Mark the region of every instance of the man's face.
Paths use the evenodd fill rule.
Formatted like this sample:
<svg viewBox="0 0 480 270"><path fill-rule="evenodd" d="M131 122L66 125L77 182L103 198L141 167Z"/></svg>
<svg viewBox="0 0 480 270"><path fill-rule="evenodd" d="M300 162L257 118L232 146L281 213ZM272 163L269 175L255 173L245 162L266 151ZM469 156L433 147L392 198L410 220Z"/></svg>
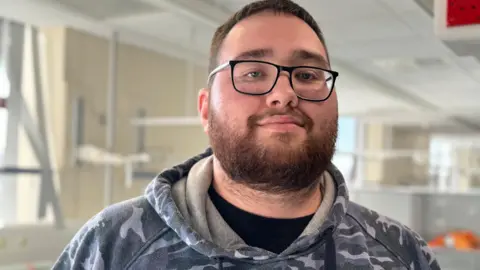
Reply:
<svg viewBox="0 0 480 270"><path fill-rule="evenodd" d="M281 193L301 190L312 186L330 162L334 152L337 131L338 111L335 91L325 102L312 102L299 99L290 85L288 72L281 73L275 86L269 94L257 96L247 95L237 92L232 83L231 69L227 68L217 73L210 90L201 90L199 97L199 108L205 130L209 136L212 148L223 169L233 179L256 189L272 193ZM297 17L266 12L249 17L237 24L226 37L219 55L219 64L233 59L248 60L261 60L284 66L312 66L328 68L327 64L316 58L305 57L305 52L327 59L325 48L313 30L304 22Z"/></svg>

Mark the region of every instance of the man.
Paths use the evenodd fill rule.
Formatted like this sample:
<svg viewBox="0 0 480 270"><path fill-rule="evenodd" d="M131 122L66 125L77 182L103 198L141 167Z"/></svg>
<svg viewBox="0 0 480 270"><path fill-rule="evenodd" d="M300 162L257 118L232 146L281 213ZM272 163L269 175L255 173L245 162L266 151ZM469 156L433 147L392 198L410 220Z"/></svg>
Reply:
<svg viewBox="0 0 480 270"><path fill-rule="evenodd" d="M331 70L323 35L313 18L303 9L289 0L267 0L249 4L237 13L216 31L212 44L208 88L199 91L198 106L203 126L210 139L212 149L162 173L149 185L144 196L108 208L96 216L81 229L58 260L54 269L389 269L440 269L426 243L414 232L399 223L349 201L343 177L331 163L336 141L338 116L337 97L334 88L338 73Z"/></svg>

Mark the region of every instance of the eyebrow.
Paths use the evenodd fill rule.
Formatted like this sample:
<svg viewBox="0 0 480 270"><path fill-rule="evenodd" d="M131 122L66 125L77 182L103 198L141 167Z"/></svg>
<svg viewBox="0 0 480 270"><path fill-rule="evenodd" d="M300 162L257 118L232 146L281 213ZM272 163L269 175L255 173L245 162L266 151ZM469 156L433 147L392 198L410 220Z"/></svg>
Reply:
<svg viewBox="0 0 480 270"><path fill-rule="evenodd" d="M244 60L257 59L261 58L270 57L274 54L272 49L268 49L264 48L265 49L256 49L245 51L236 56L233 60Z"/></svg>
<svg viewBox="0 0 480 270"><path fill-rule="evenodd" d="M315 64L325 68L329 66L328 61L321 54L306 50L301 49L295 50L289 58L289 62L296 63L306 61L310 61L315 63ZM245 51L233 58L233 60L245 60L260 59L270 57L274 55L273 49L264 48L260 49L256 49Z"/></svg>
<svg viewBox="0 0 480 270"><path fill-rule="evenodd" d="M305 50L295 50L292 55L291 59L289 59L293 62L301 61L305 61L306 60L311 61L318 65L325 68L329 66L328 62L323 55L313 52Z"/></svg>

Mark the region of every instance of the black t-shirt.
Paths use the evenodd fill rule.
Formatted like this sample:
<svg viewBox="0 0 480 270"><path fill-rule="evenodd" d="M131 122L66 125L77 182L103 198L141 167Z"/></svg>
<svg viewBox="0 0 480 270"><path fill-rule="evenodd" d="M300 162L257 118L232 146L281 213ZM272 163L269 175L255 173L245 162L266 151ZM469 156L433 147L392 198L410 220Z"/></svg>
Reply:
<svg viewBox="0 0 480 270"><path fill-rule="evenodd" d="M211 185L209 191L209 195L213 203L227 224L250 246L258 247L278 254L285 250L290 244L298 238L311 220L314 215L292 219L282 219L268 218L252 214L236 207L221 197Z"/></svg>

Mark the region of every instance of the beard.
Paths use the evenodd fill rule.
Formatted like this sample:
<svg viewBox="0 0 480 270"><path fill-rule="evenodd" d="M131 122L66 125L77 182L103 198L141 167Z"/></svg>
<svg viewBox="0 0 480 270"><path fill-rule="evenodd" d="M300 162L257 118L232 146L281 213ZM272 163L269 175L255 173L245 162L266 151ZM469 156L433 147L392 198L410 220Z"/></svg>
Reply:
<svg viewBox="0 0 480 270"><path fill-rule="evenodd" d="M251 116L247 122L247 130L243 134L229 124L228 119L221 121L217 116L215 112L211 111L209 117L209 130L210 142L213 152L226 174L235 182L249 187L255 190L271 194L283 194L300 192L315 187L321 176L330 164L334 154L338 127L338 113L322 123L318 123L322 128L321 133L313 135L312 131L313 121L306 115L290 110L285 112L272 111L259 115ZM295 133L276 133L265 141L265 139L259 140L256 132L259 127L256 123L264 117L278 114L289 114L299 117L303 120L307 135L303 142L299 143Z"/></svg>

